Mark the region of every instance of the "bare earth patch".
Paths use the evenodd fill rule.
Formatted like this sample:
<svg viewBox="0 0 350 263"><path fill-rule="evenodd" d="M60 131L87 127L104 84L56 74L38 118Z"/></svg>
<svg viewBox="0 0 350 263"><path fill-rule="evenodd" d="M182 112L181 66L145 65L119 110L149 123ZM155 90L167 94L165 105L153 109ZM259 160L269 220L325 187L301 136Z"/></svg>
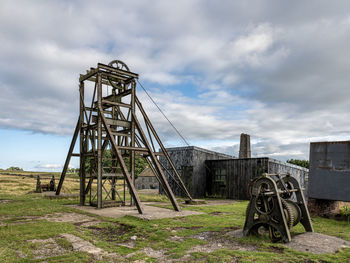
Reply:
<svg viewBox="0 0 350 263"><path fill-rule="evenodd" d="M158 259L164 257L165 251L161 250L155 250L149 247L146 247L142 249L138 252L142 252L146 254L147 256Z"/></svg>
<svg viewBox="0 0 350 263"><path fill-rule="evenodd" d="M51 222L66 222L71 223L78 224L85 227L96 225L100 223L100 221L93 217L87 215L71 212L73 213L57 213L49 215L45 215L45 216L38 218L40 219L44 219Z"/></svg>
<svg viewBox="0 0 350 263"><path fill-rule="evenodd" d="M9 222L3 223L3 225L18 225L25 224L29 223L34 222L35 219L37 219L37 217L29 216L24 216L22 217L17 217L13 218L9 217L4 217L0 218L2 220L12 220Z"/></svg>
<svg viewBox="0 0 350 263"><path fill-rule="evenodd" d="M134 248L135 246L135 242L131 240L123 243L118 243L119 246L121 246L129 248Z"/></svg>
<svg viewBox="0 0 350 263"><path fill-rule="evenodd" d="M71 234L61 234L60 236L65 238L72 244L73 250L73 251L77 251L89 253L93 258L95 260L100 260L104 258L107 258L113 262L117 258L117 254L113 253L109 253L100 248L99 248L95 246L91 243L81 238Z"/></svg>
<svg viewBox="0 0 350 263"><path fill-rule="evenodd" d="M72 223L76 225L84 227L88 227L96 225L97 225L102 221L100 221L93 217L85 215L72 212L73 213L60 213L50 214L43 216L38 217L34 216L27 216L12 218L11 222L5 223L2 221L0 221L0 226L9 225L16 225L25 224L37 221L38 220L46 220L50 222L65 222ZM0 220L7 220L11 219L10 217L0 217Z"/></svg>
<svg viewBox="0 0 350 263"><path fill-rule="evenodd" d="M81 238L71 234L61 234L60 237L64 238L70 242L72 247L73 251L85 252L91 255L93 260L107 259L112 262L116 262L117 254L113 253L109 253L100 248L96 247L91 243ZM32 253L35 259L44 259L49 257L63 255L71 252L71 250L68 250L59 245L54 238L50 238L46 239L37 239L29 240L27 241L33 244Z"/></svg>
<svg viewBox="0 0 350 263"><path fill-rule="evenodd" d="M144 253L145 254L149 257L155 258L157 261L158 262L173 262L173 260L172 259L168 259L166 255L165 256L166 251L164 250L155 250L149 247L144 247L144 248L136 252L131 253L126 256L128 258L130 258L136 254L140 253ZM146 262L144 261L139 261L142 262Z"/></svg>
<svg viewBox="0 0 350 263"><path fill-rule="evenodd" d="M228 232L225 234L234 238L242 238L243 236L243 229L239 229L229 232Z"/></svg>
<svg viewBox="0 0 350 263"><path fill-rule="evenodd" d="M123 224L115 224L112 226L105 227L99 228L101 227L92 226L88 227L92 232L95 236L99 236L100 238L109 242L113 242L119 244L123 240L123 236L131 231L134 227L129 225ZM125 244L123 245L129 247L132 246L129 241L126 245ZM135 241L138 238L136 237Z"/></svg>
<svg viewBox="0 0 350 263"><path fill-rule="evenodd" d="M194 206L212 206L223 205L227 205L237 203L237 201L236 200L226 199L214 199L212 200L205 200L205 204L201 204L191 205Z"/></svg>
<svg viewBox="0 0 350 263"><path fill-rule="evenodd" d="M251 245L239 243L239 242L233 240L227 236L219 232L203 232L196 235L190 237L194 238L208 242L207 244L203 245L198 245L193 247L189 250L187 251L188 253L197 252L203 252L210 253L219 249L223 249L224 248L234 250L251 251L256 250L256 247Z"/></svg>
<svg viewBox="0 0 350 263"><path fill-rule="evenodd" d="M43 259L48 257L62 255L68 252L68 251L59 245L53 238L48 238L50 239L39 239L27 240L35 245L35 247L32 251L33 254L35 259Z"/></svg>
<svg viewBox="0 0 350 263"><path fill-rule="evenodd" d="M127 255L127 258L130 258L136 254L140 253L144 253L149 257L156 259L156 262L190 262L191 254L189 253L198 252L210 253L223 248L235 250L250 251L256 250L256 246L249 245L240 243L234 240L228 235L226 235L221 232L203 232L196 235L189 236L194 238L208 242L207 244L203 245L197 245L186 251L186 255L180 258L174 259L168 255L166 250L155 250L149 247L146 247L136 252L131 253ZM175 236L170 236L169 240L174 241L183 241L184 237ZM145 261L138 261L141 262L147 262ZM236 262L235 260L231 262Z"/></svg>
<svg viewBox="0 0 350 263"><path fill-rule="evenodd" d="M59 236L66 238L72 245L74 251L77 251L86 252L90 254L94 254L96 255L100 254L104 252L101 248L96 247L92 244L91 243L80 238L74 235L70 234L62 234Z"/></svg>
<svg viewBox="0 0 350 263"><path fill-rule="evenodd" d="M184 241L184 238L182 237L177 236L175 235L176 236L172 236L168 239L172 241L176 241L180 242Z"/></svg>
<svg viewBox="0 0 350 263"><path fill-rule="evenodd" d="M336 253L340 249L346 247L350 247L350 242L343 240L339 238L318 233L312 232L306 232L301 234L300 234L293 237L291 242L283 245L288 247L299 251L312 253L315 254L332 253Z"/></svg>
<svg viewBox="0 0 350 263"><path fill-rule="evenodd" d="M11 200L6 200L2 199L4 200L0 200L0 204L5 204L13 201Z"/></svg>

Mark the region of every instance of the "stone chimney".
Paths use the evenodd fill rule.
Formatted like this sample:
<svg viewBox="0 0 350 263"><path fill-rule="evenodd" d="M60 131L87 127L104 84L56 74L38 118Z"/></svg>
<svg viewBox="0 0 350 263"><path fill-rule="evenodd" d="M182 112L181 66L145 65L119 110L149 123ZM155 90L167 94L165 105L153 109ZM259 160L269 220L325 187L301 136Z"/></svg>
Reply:
<svg viewBox="0 0 350 263"><path fill-rule="evenodd" d="M250 138L250 135L242 133L240 136L240 143L239 158L251 158Z"/></svg>

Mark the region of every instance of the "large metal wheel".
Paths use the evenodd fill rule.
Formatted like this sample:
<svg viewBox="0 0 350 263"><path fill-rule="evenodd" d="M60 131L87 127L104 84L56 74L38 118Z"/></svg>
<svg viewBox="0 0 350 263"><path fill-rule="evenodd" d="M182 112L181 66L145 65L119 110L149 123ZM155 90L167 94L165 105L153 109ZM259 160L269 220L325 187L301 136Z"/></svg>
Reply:
<svg viewBox="0 0 350 263"><path fill-rule="evenodd" d="M130 71L127 65L123 62L119 60L112 60L108 65L117 69L126 71ZM111 86L115 88L120 89L121 87L121 83L116 80L116 79L112 77L108 77L108 80Z"/></svg>
<svg viewBox="0 0 350 263"><path fill-rule="evenodd" d="M278 188L282 190L288 190L286 191L294 190L294 187L292 183L288 181L284 181L283 178L282 179L277 181L277 183L276 183ZM293 193L294 192L288 192L281 194L281 197L284 199L290 199L292 197Z"/></svg>
<svg viewBox="0 0 350 263"><path fill-rule="evenodd" d="M127 65L123 62L119 60L115 60L111 61L108 65L110 66L121 70L130 71Z"/></svg>
<svg viewBox="0 0 350 263"><path fill-rule="evenodd" d="M274 209L275 205L276 206L274 198L270 196L266 196L265 193L273 191L274 188L270 180L266 179L259 179L254 187L257 189L257 195L255 201L255 208L259 214L271 214Z"/></svg>

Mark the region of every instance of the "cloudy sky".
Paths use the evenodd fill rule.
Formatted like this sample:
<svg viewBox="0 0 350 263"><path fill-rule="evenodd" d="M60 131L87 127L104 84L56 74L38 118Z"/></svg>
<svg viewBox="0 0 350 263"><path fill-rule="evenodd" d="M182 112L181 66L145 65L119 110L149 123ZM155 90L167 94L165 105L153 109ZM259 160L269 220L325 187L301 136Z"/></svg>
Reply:
<svg viewBox="0 0 350 263"><path fill-rule="evenodd" d="M349 112L350 100L350 1L199 1L193 0L161 1L11 1L1 0L0 14L0 169L14 165L29 170L60 170L67 152L78 114L78 76L99 62L107 63L115 59L123 60L132 71L139 73L141 82L190 144L238 156L239 135L243 132L251 135L253 156L268 156L281 160L292 158L308 159L310 141L350 140ZM138 93L166 146L181 146L185 143L174 132L140 88ZM77 160L71 164L77 166Z"/></svg>

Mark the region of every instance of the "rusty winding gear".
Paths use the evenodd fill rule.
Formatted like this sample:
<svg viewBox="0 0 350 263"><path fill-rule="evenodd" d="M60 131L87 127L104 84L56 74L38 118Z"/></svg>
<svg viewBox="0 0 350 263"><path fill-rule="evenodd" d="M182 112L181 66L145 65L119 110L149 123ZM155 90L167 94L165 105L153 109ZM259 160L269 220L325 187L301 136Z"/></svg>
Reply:
<svg viewBox="0 0 350 263"><path fill-rule="evenodd" d="M282 205L284 213L286 218L287 224L290 230L294 225L294 219L298 218L298 214L292 213L297 210L292 208L294 205L294 203L289 203L285 200L281 198Z"/></svg>
<svg viewBox="0 0 350 263"><path fill-rule="evenodd" d="M264 174L264 175L254 180L250 185L249 190L251 198L246 211L246 219L243 232L245 236L252 234L259 235L262 228L268 231L270 239L274 242L280 241L287 242L291 241L290 229L300 222L308 232L313 232L313 229L311 221L306 205L302 190L298 181L289 175L271 174Z"/></svg>

